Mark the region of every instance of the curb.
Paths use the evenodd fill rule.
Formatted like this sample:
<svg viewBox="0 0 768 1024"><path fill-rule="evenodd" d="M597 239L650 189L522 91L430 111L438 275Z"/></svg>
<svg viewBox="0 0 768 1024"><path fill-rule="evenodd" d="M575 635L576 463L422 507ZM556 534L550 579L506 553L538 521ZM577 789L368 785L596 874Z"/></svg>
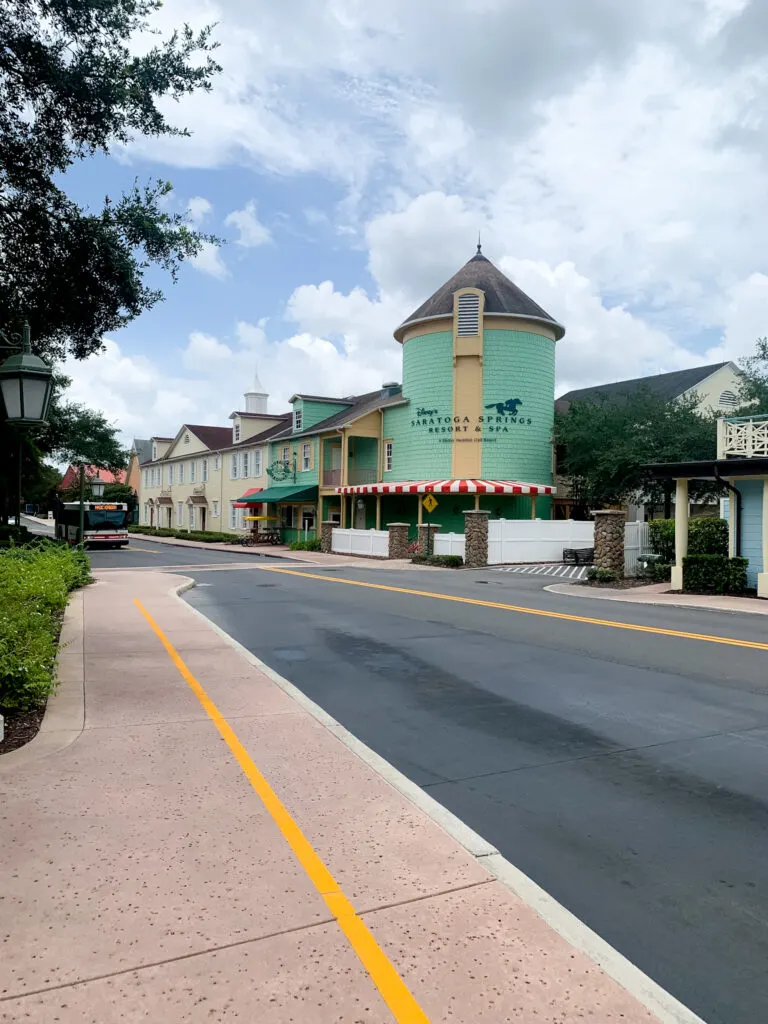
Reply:
<svg viewBox="0 0 768 1024"><path fill-rule="evenodd" d="M57 661L57 688L50 698L38 733L29 743L0 757L0 773L19 768L65 749L77 740L85 728L84 603L84 591L80 590L73 593L65 611L59 642Z"/></svg>
<svg viewBox="0 0 768 1024"><path fill-rule="evenodd" d="M733 608L714 605L707 606L676 601L646 600L636 600L628 597L620 596L624 591L605 588L600 592L582 593L573 589L575 584L562 583L546 586L542 590L561 596L566 596L581 599L592 599L618 602L638 607L657 607L678 608L691 611L736 615L747 614L767 616L768 612L768 607L764 610L750 607L740 608Z"/></svg>
<svg viewBox="0 0 768 1024"><path fill-rule="evenodd" d="M546 923L572 946L582 952L656 1017L660 1024L705 1024L705 1022L633 964L509 861L491 844L355 736L301 691L237 641L195 607L182 601L186 608L201 619L248 662L264 674L389 784L428 816L483 865L491 875L537 913ZM193 579L187 578L168 592L181 602L181 595L197 585Z"/></svg>

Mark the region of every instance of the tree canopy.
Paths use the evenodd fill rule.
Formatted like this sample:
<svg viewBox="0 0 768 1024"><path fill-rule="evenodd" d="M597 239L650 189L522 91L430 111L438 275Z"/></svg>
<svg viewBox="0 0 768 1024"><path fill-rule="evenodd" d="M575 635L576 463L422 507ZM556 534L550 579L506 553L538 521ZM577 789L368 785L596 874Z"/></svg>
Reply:
<svg viewBox="0 0 768 1024"><path fill-rule="evenodd" d="M566 412L556 414L555 431L559 472L571 478L572 494L576 502L586 509L636 500L658 500L661 486L642 468L645 464L714 458L716 454L716 428L714 416L702 412L696 400L684 398L669 403L643 388L620 400L587 400L572 403Z"/></svg>
<svg viewBox="0 0 768 1024"><path fill-rule="evenodd" d="M182 215L168 212L164 204L172 186L166 181L135 182L126 195L105 198L100 209L83 208L65 193L66 171L78 160L128 143L136 136L185 135L185 129L169 123L158 102L211 88L211 80L220 69L210 54L215 47L209 27L195 34L187 25L139 53L142 43L153 39L151 17L163 4L155 0L0 0L0 328L10 330L26 318L32 326L33 347L38 354L61 358L67 350L81 359L101 348L103 334L124 325L163 298L161 291L144 280L149 267L158 267L174 276L181 261L195 255L209 238L193 230Z"/></svg>
<svg viewBox="0 0 768 1024"><path fill-rule="evenodd" d="M754 355L740 360L740 366L742 373L740 392L741 406L733 415L745 415L768 414L768 336L756 339Z"/></svg>

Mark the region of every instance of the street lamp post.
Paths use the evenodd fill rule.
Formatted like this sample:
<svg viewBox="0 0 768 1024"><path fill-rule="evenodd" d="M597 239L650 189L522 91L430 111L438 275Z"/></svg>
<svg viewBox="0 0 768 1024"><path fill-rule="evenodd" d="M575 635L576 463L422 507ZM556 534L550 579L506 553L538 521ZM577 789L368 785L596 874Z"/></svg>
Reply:
<svg viewBox="0 0 768 1024"><path fill-rule="evenodd" d="M7 421L21 428L45 426L52 393L53 379L51 367L40 358L32 353L29 324L25 323L20 334L9 336L0 330L0 350L19 352L5 359L0 368L0 387L5 407ZM18 485L16 513L16 525L20 528L21 489L22 479L22 440L20 434L18 449Z"/></svg>

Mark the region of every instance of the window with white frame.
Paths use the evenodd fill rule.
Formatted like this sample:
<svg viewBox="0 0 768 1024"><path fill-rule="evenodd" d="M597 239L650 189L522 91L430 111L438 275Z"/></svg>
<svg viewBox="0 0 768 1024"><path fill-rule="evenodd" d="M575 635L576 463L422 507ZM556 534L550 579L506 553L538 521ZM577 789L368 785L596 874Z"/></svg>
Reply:
<svg viewBox="0 0 768 1024"><path fill-rule="evenodd" d="M249 452L242 452L241 461L241 478L248 478L250 474L250 463Z"/></svg>
<svg viewBox="0 0 768 1024"><path fill-rule="evenodd" d="M194 483L196 480L196 460L191 460L189 464L189 477L190 483Z"/></svg>
<svg viewBox="0 0 768 1024"><path fill-rule="evenodd" d="M281 526L286 529L291 529L296 527L298 506L294 505L288 505L284 504L279 506L281 522Z"/></svg>
<svg viewBox="0 0 768 1024"><path fill-rule="evenodd" d="M230 475L230 479L238 479L238 454L234 452L231 456Z"/></svg>
<svg viewBox="0 0 768 1024"><path fill-rule="evenodd" d="M184 462L178 464L178 478L179 484L183 484L185 476L184 471Z"/></svg>
<svg viewBox="0 0 768 1024"><path fill-rule="evenodd" d="M255 477L260 477L263 472L263 449L258 449L253 452L253 460L252 475Z"/></svg>
<svg viewBox="0 0 768 1024"><path fill-rule="evenodd" d="M216 472L220 471L221 464L220 461L220 455L216 454L214 457L214 471Z"/></svg>
<svg viewBox="0 0 768 1024"><path fill-rule="evenodd" d="M290 448L286 446L287 447L283 447L282 452L281 458L284 463L289 463L290 459Z"/></svg>
<svg viewBox="0 0 768 1024"><path fill-rule="evenodd" d="M302 429L303 419L303 410L301 406L299 406L294 409L293 414L293 427L294 431L299 431Z"/></svg>
<svg viewBox="0 0 768 1024"><path fill-rule="evenodd" d="M143 508L143 524L147 525L149 522L149 508L148 503L144 503Z"/></svg>
<svg viewBox="0 0 768 1024"><path fill-rule="evenodd" d="M176 522L179 527L183 526L183 502L177 502L176 509Z"/></svg>
<svg viewBox="0 0 768 1024"><path fill-rule="evenodd" d="M148 486L147 471L145 468L143 471L142 469L142 485L145 489Z"/></svg>
<svg viewBox="0 0 768 1024"><path fill-rule="evenodd" d="M212 503L212 518L219 518L219 501L215 499Z"/></svg>
<svg viewBox="0 0 768 1024"><path fill-rule="evenodd" d="M390 439L384 442L384 470L387 472L392 470L393 443Z"/></svg>
<svg viewBox="0 0 768 1024"><path fill-rule="evenodd" d="M202 461L201 478L202 482L207 482L208 478L208 459L203 457Z"/></svg>
<svg viewBox="0 0 768 1024"><path fill-rule="evenodd" d="M161 467L153 467L153 486L160 486L160 479Z"/></svg>
<svg viewBox="0 0 768 1024"><path fill-rule="evenodd" d="M188 524L191 529L194 529L195 523L195 506L191 503L187 505L188 511Z"/></svg>
<svg viewBox="0 0 768 1024"><path fill-rule="evenodd" d="M304 443L302 446L302 471L309 471L311 467L311 443Z"/></svg>
<svg viewBox="0 0 768 1024"><path fill-rule="evenodd" d="M241 432L240 423L235 423L233 427L233 442L236 443L240 442Z"/></svg>
<svg viewBox="0 0 768 1024"><path fill-rule="evenodd" d="M152 459L154 462L157 458L157 447L156 443L153 443L152 448Z"/></svg>
<svg viewBox="0 0 768 1024"><path fill-rule="evenodd" d="M237 510L235 506L234 502L230 502L230 519L229 524L231 529L237 529Z"/></svg>
<svg viewBox="0 0 768 1024"><path fill-rule="evenodd" d="M173 485L174 481L174 464L169 464L167 468L167 481L169 486Z"/></svg>

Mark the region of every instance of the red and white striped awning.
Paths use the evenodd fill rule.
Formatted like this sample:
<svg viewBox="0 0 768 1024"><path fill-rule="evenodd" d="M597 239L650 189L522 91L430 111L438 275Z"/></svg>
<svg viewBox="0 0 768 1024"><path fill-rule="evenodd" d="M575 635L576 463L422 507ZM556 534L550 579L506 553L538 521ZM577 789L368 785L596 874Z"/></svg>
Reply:
<svg viewBox="0 0 768 1024"><path fill-rule="evenodd" d="M557 492L554 486L511 481L464 479L442 480L389 483L382 482L371 484L336 487L336 494L418 494L427 493L521 495L552 495Z"/></svg>

